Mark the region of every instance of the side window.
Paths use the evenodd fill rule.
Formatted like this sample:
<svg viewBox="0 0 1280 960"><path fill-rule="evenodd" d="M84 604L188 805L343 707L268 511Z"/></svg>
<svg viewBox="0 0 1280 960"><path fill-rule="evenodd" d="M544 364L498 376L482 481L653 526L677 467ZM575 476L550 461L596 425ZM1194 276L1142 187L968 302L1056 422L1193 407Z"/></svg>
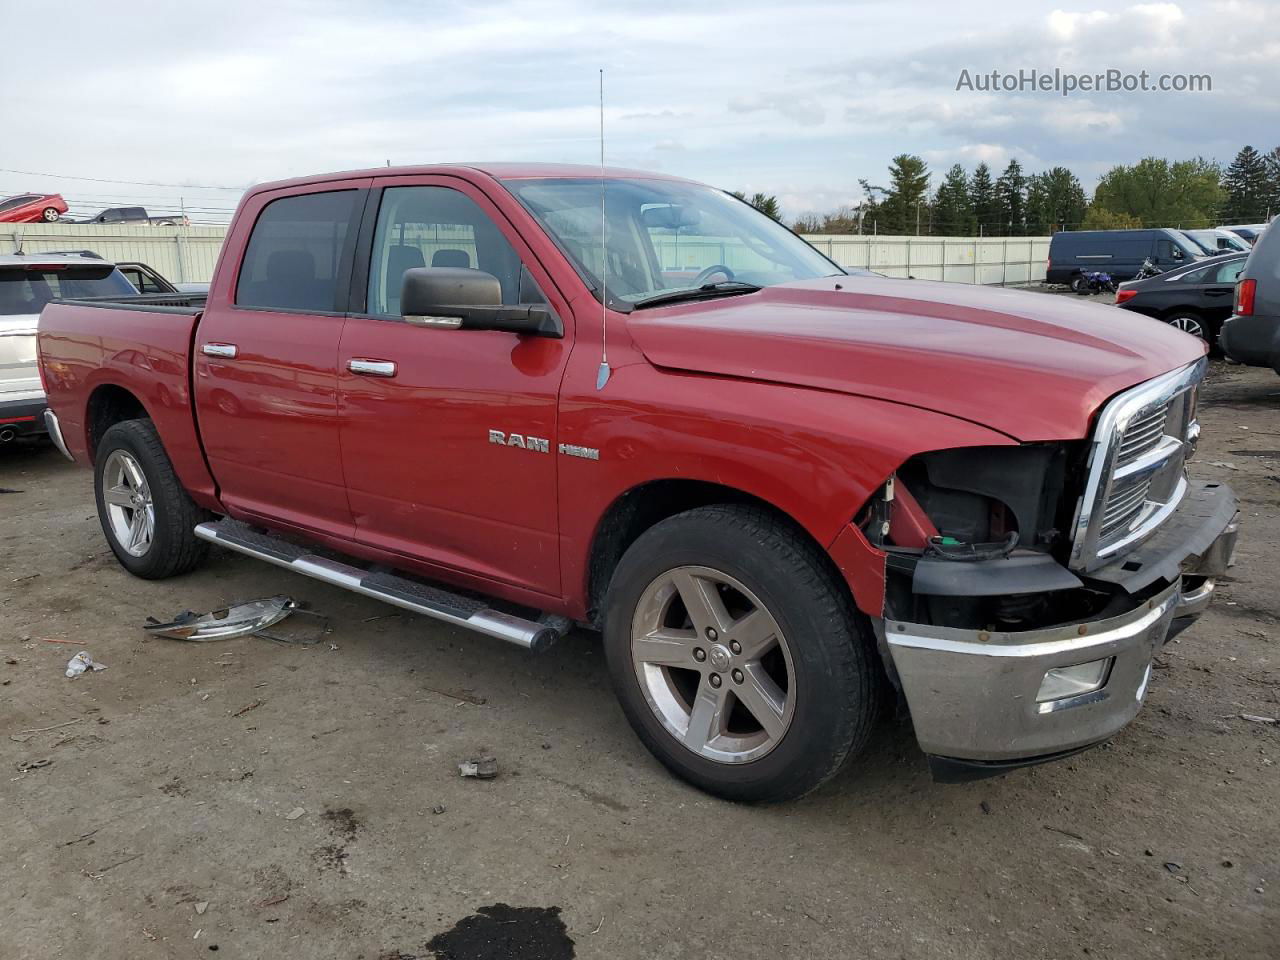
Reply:
<svg viewBox="0 0 1280 960"><path fill-rule="evenodd" d="M1223 264L1216 268L1216 274L1210 282L1221 284L1234 284L1243 270L1246 264L1246 259L1241 259L1236 261Z"/></svg>
<svg viewBox="0 0 1280 960"><path fill-rule="evenodd" d="M284 197L271 202L261 212L250 236L238 277L235 304L248 307L334 313L337 308L337 281L344 244L358 193L355 189Z"/></svg>
<svg viewBox="0 0 1280 960"><path fill-rule="evenodd" d="M450 267L480 270L494 275L500 281L504 306L546 302L509 242L484 211L466 195L452 188L429 186L391 187L383 191L373 242L366 312L375 316L401 316L400 293L405 271L419 267Z"/></svg>
<svg viewBox="0 0 1280 960"><path fill-rule="evenodd" d="M1180 282L1188 284L1198 284L1207 282L1207 277L1210 270L1206 269L1193 270L1183 274L1180 278Z"/></svg>

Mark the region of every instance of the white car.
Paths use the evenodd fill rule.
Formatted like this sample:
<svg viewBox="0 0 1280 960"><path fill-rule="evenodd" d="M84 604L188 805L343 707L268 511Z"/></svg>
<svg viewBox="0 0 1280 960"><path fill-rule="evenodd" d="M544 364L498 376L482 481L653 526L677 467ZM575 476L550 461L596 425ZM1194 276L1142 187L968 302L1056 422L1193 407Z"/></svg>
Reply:
<svg viewBox="0 0 1280 960"><path fill-rule="evenodd" d="M45 396L37 369L36 339L38 319L45 304L56 298L135 295L135 289L112 263L66 254L0 254L0 447L20 436L44 433Z"/></svg>

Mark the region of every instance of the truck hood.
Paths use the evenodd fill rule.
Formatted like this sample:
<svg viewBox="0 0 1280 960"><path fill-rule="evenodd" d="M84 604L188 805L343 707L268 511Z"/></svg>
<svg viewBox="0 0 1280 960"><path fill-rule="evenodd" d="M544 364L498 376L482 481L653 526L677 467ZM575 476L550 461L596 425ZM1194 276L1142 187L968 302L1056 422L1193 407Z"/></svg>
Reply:
<svg viewBox="0 0 1280 960"><path fill-rule="evenodd" d="M1121 390L1198 359L1206 351L1202 342L1165 324L1113 307L1079 302L1070 297L951 283L880 278L838 277L774 286L753 294L638 311L628 315L628 331L649 363L668 369L768 381L877 398L933 410L990 427L1020 441L1079 439L1087 435L1092 415L1104 401Z"/></svg>

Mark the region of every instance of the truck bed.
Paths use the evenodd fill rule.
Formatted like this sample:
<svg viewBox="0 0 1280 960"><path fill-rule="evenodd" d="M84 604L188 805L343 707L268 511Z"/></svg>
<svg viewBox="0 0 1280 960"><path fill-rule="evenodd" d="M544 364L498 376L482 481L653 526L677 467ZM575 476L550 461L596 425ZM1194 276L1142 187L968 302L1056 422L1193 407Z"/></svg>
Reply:
<svg viewBox="0 0 1280 960"><path fill-rule="evenodd" d="M53 301L44 308L38 325L38 347L50 409L56 410L67 449L80 462L92 461L91 449L96 439L92 413L105 403L142 405L143 411L153 421L180 479L196 500L210 506L216 503L214 484L202 455L192 402L192 342L205 299L204 295L141 294L132 296Z"/></svg>

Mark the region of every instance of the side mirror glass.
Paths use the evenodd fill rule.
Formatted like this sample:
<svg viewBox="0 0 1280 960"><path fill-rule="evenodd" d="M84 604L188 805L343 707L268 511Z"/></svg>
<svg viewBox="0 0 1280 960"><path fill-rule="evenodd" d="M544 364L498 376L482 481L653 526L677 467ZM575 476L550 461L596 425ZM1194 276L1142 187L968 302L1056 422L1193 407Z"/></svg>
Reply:
<svg viewBox="0 0 1280 960"><path fill-rule="evenodd" d="M544 305L503 306L500 280L493 275L482 271L455 267L420 267L407 270L402 281L400 302L404 319L410 323L441 329L496 330L557 338L563 337L563 326L559 318Z"/></svg>

